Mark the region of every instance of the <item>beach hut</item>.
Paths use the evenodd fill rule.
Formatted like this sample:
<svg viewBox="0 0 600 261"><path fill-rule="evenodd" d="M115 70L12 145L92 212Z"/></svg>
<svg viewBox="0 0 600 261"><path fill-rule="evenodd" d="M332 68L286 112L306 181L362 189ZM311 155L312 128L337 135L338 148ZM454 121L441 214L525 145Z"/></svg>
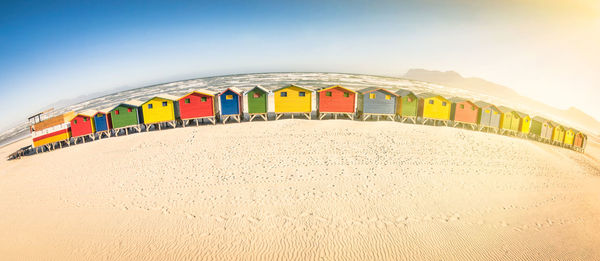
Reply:
<svg viewBox="0 0 600 261"><path fill-rule="evenodd" d="M419 111L418 115L422 118L422 124L426 124L427 122L431 122L435 125L440 122L447 126L450 120L451 110L451 102L445 98L439 95L432 93L423 93L416 96L419 98Z"/></svg>
<svg viewBox="0 0 600 261"><path fill-rule="evenodd" d="M532 118L532 121L530 131L530 135L540 141L550 142L552 137L553 131L554 126L553 126L552 122L544 118L537 116Z"/></svg>
<svg viewBox="0 0 600 261"><path fill-rule="evenodd" d="M582 152L584 152L587 140L587 136L583 133L578 131L575 135L573 144L573 148L577 151Z"/></svg>
<svg viewBox="0 0 600 261"><path fill-rule="evenodd" d="M55 144L60 148L64 143L67 147L70 143L69 141L71 137L70 122L75 116L75 112L70 111L66 113L42 120L42 115L46 112L39 113L33 116L29 117L29 124L32 140L32 146L37 152L46 148L47 150L54 149Z"/></svg>
<svg viewBox="0 0 600 261"><path fill-rule="evenodd" d="M485 129L488 131L498 132L500 124L501 113L499 109L494 105L483 101L479 101L474 103L479 107L478 120L479 130L481 131Z"/></svg>
<svg viewBox="0 0 600 261"><path fill-rule="evenodd" d="M104 109L98 110L94 116L93 117L93 121L95 128L95 132L98 136L98 138L102 138L103 136L110 137L110 130L112 129L112 125L110 112L110 108L106 108Z"/></svg>
<svg viewBox="0 0 600 261"><path fill-rule="evenodd" d="M514 110L508 107L503 106L499 106L498 109L499 109L501 113L500 122L500 130L501 134L508 133L516 135L519 131L519 127L521 119L517 112Z"/></svg>
<svg viewBox="0 0 600 261"><path fill-rule="evenodd" d="M553 123L554 127L552 134L552 144L557 145L563 145L565 133L565 131L564 127L559 124L555 123Z"/></svg>
<svg viewBox="0 0 600 261"><path fill-rule="evenodd" d="M479 111L479 107L474 103L469 100L462 98L458 97L455 97L448 99L452 104L451 107L451 114L450 119L454 122L453 127L457 127L459 125L468 126L475 130L477 126L478 115Z"/></svg>
<svg viewBox="0 0 600 261"><path fill-rule="evenodd" d="M568 147L573 147L574 141L575 136L577 132L577 130L570 128L566 128L564 138L564 145Z"/></svg>
<svg viewBox="0 0 600 261"><path fill-rule="evenodd" d="M213 124L216 124L215 118L215 114L216 108L214 100L215 94L217 93L209 90L200 89L202 90L194 90L178 98L177 97L177 102L179 110L179 117L182 121L182 125L184 126L193 122L194 121L198 127L199 121L206 119Z"/></svg>
<svg viewBox="0 0 600 261"><path fill-rule="evenodd" d="M220 115L220 119L223 124L230 118L236 120L237 122L241 122L240 114L242 113L242 92L239 88L231 87L218 94L219 107Z"/></svg>
<svg viewBox="0 0 600 261"><path fill-rule="evenodd" d="M290 115L293 119L295 114L300 114L304 116L308 119L311 120L313 90L298 86L294 85L290 85L285 87L277 89L273 91L274 95L274 101L276 120L285 115Z"/></svg>
<svg viewBox="0 0 600 261"><path fill-rule="evenodd" d="M419 104L418 97L411 91L403 89L400 89L394 93L398 94L397 95L397 107L396 112L401 122L405 122L408 118L415 124L418 114L418 106Z"/></svg>
<svg viewBox="0 0 600 261"><path fill-rule="evenodd" d="M324 88L317 91L318 95L318 108L319 120L323 119L326 115L332 115L336 120L338 115L346 115L348 118L353 119L356 112L356 92L352 90L343 87L339 85L335 85L330 87Z"/></svg>
<svg viewBox="0 0 600 261"><path fill-rule="evenodd" d="M514 112L519 116L519 123L518 132L520 136L525 137L529 135L531 123L531 118L528 114L517 111Z"/></svg>
<svg viewBox="0 0 600 261"><path fill-rule="evenodd" d="M177 100L179 97L167 94L162 94L155 96L143 103L142 106L143 121L147 131L150 126L158 126L159 131L161 129L163 124L170 126L175 128L177 119L179 117L178 112L179 111L178 106Z"/></svg>
<svg viewBox="0 0 600 261"><path fill-rule="evenodd" d="M396 99L398 95L395 93L383 88L369 87L358 91L358 97L357 102L358 106L357 110L363 121L368 119L370 117L377 117L377 121L382 116L391 120L393 122L395 117L396 111Z"/></svg>
<svg viewBox="0 0 600 261"><path fill-rule="evenodd" d="M87 142L87 140L94 140L95 126L93 119L97 111L93 110L84 110L84 111L77 113L74 118L70 121L71 131L71 135L74 141L76 145L80 139L84 142Z"/></svg>
<svg viewBox="0 0 600 261"><path fill-rule="evenodd" d="M245 109L249 117L249 121L253 121L256 117L260 117L267 122L268 118L268 107L269 97L270 91L258 85L247 91L244 94L244 100L243 104L245 105Z"/></svg>
<svg viewBox="0 0 600 261"><path fill-rule="evenodd" d="M144 124L143 117L142 106L144 103L138 100L129 100L118 105L110 110L110 119L112 123L112 127L115 135L119 136L121 132L125 132L126 135L128 135L130 131L134 130L140 133L141 129L140 124Z"/></svg>

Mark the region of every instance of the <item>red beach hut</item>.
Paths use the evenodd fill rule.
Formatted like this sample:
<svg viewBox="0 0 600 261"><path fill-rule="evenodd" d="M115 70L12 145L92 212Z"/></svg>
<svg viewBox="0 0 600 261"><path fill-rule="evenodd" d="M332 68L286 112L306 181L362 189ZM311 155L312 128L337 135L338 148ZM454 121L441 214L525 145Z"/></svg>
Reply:
<svg viewBox="0 0 600 261"><path fill-rule="evenodd" d="M184 121L188 121L188 124L195 120L196 120L196 125L198 124L198 120L204 119L208 119L212 124L215 124L215 113L216 109L214 99L216 92L200 89L202 90L195 90L177 99L179 106L180 119Z"/></svg>
<svg viewBox="0 0 600 261"><path fill-rule="evenodd" d="M86 110L81 112L80 112L72 119L70 123L71 127L71 134L74 139L75 137L75 144L81 138L85 142L87 137L93 140L94 138L95 126L93 121L93 117L98 112L94 110Z"/></svg>
<svg viewBox="0 0 600 261"><path fill-rule="evenodd" d="M468 100L463 98L455 97L448 100L452 102L451 113L451 118L454 122L453 128L460 124L469 126L475 129L477 125L478 114L479 110L479 106Z"/></svg>
<svg viewBox="0 0 600 261"><path fill-rule="evenodd" d="M317 91L318 93L319 119L321 119L328 114L333 114L337 118L338 114L346 115L352 120L356 111L356 92L352 90L343 87L339 85L328 87Z"/></svg>

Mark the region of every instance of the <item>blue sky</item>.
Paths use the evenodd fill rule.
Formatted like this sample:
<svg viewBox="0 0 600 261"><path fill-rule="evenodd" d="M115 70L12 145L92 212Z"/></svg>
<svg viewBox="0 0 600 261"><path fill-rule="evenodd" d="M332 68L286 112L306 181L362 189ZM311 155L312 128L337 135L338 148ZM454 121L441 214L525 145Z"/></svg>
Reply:
<svg viewBox="0 0 600 261"><path fill-rule="evenodd" d="M521 93L560 108L575 106L600 119L600 107L593 97L600 95L600 8L596 1L579 0L569 1L493 1L489 0L475 1L458 0L444 1L373 1L351 0L347 1L228 1L199 2L195 1L53 1L0 3L0 94L5 98L0 106L0 130L11 126L49 103L90 93L124 87L136 87L158 82L222 74L279 71L337 71L401 76L408 68L421 68L458 71L464 75L481 77L510 87ZM582 94L579 99L564 99L564 87Z"/></svg>

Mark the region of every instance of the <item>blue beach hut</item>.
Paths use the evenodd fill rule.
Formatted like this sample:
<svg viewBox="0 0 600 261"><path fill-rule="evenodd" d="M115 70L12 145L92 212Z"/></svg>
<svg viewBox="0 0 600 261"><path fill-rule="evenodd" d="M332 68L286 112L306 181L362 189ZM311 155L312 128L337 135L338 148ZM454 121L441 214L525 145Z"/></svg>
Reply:
<svg viewBox="0 0 600 261"><path fill-rule="evenodd" d="M110 115L111 115L110 112L111 108L105 108L107 109L98 110L94 116L93 117L93 121L95 129L96 134L97 133L99 138L102 138L103 135L110 136L109 132L112 128L112 123Z"/></svg>
<svg viewBox="0 0 600 261"><path fill-rule="evenodd" d="M219 103L220 118L222 123L225 123L228 119L232 118L239 122L240 122L240 115L242 110L241 107L241 102L242 92L239 88L232 87L225 90L218 95Z"/></svg>

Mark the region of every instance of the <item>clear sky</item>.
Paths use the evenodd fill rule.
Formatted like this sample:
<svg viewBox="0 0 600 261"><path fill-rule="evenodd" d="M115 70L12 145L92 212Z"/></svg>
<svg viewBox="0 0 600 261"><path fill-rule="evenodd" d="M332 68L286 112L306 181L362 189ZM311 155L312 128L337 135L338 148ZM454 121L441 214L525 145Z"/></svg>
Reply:
<svg viewBox="0 0 600 261"><path fill-rule="evenodd" d="M223 74L280 71L330 71L401 76L408 68L421 68L437 70L454 70L466 76L476 76L510 87L522 94L560 108L577 107L600 120L600 1L592 0L497 0L455 0L371 1L365 0L331 1L129 1L1 1L0 6L0 105L0 129L5 129L50 103L94 92L123 87L139 87L147 84L188 78Z"/></svg>

